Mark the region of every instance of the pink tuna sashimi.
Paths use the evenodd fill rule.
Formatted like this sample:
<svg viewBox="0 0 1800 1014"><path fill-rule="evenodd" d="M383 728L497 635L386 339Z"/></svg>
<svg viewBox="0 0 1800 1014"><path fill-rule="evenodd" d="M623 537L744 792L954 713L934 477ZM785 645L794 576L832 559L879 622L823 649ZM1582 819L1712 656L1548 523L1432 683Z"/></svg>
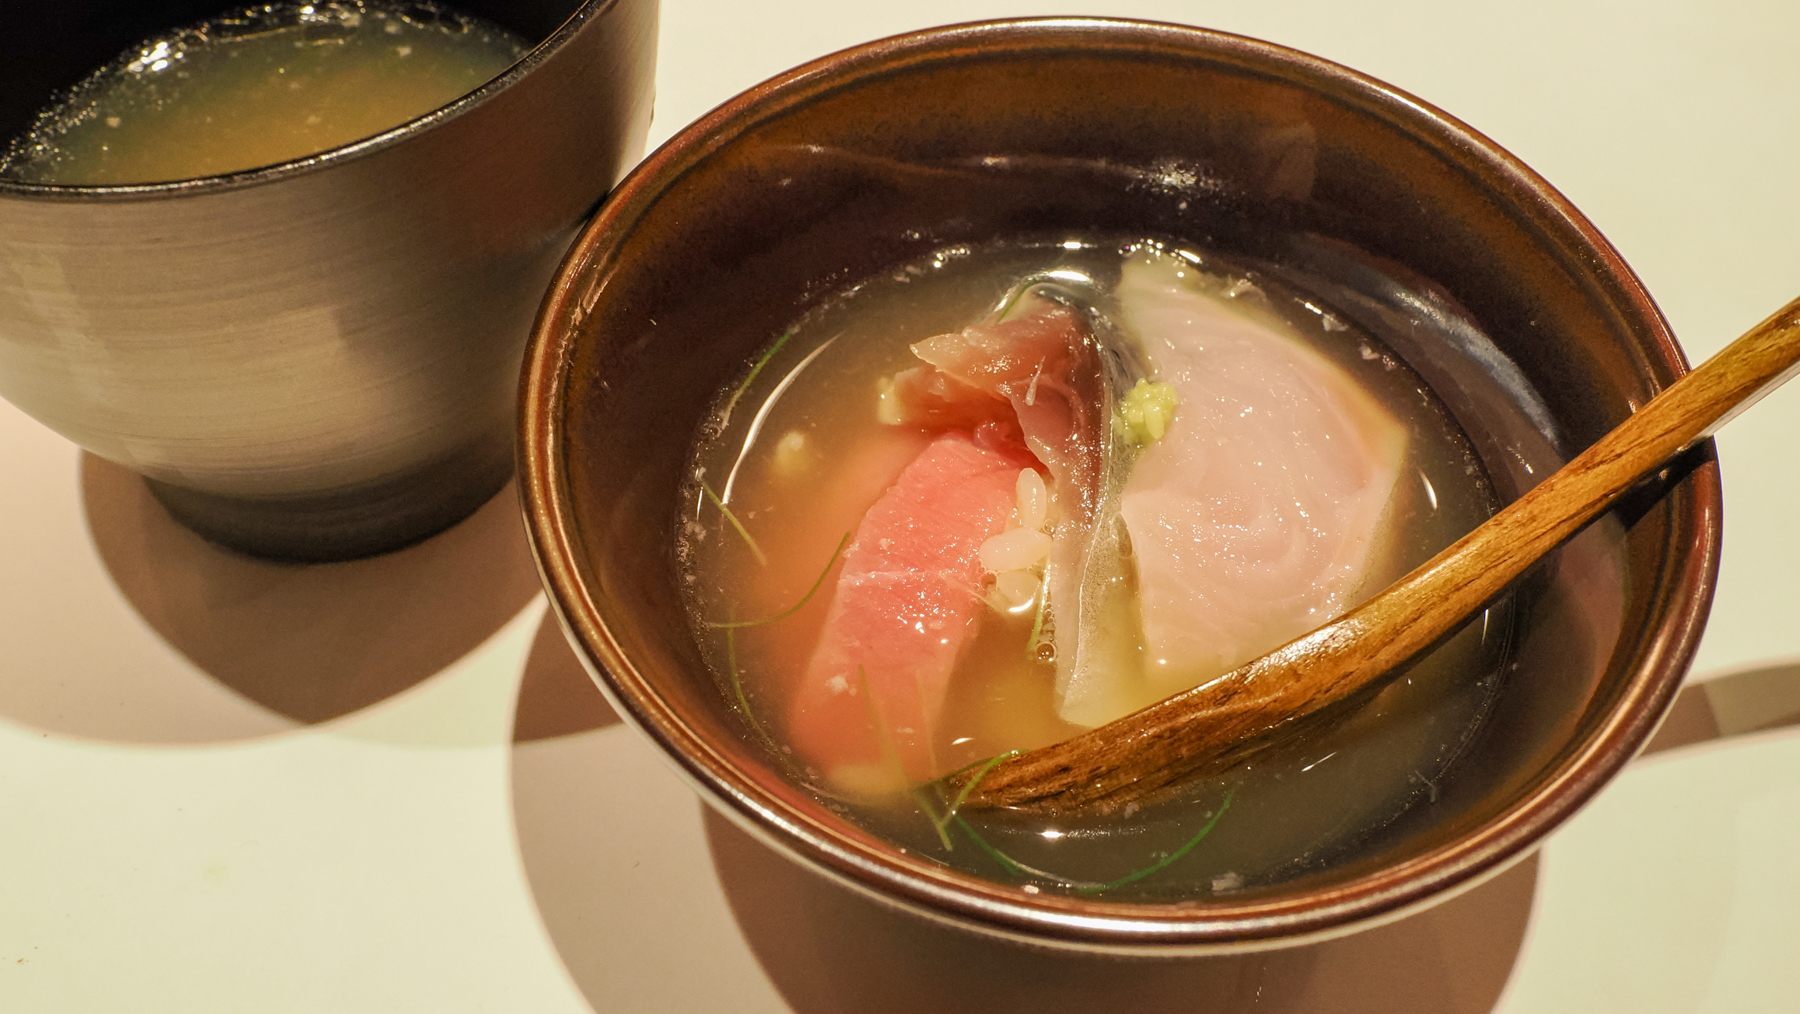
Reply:
<svg viewBox="0 0 1800 1014"><path fill-rule="evenodd" d="M1135 554L1147 664L1145 700L1118 704L1126 711L1235 668L1334 617L1348 607L1366 576L1408 444L1405 429L1349 376L1263 310L1197 290L1185 263L1149 252L1129 260L1117 291L1123 328L1136 336L1159 381L1173 385L1179 401L1165 436L1143 450L1121 494L1121 510Z"/></svg>
<svg viewBox="0 0 1800 1014"><path fill-rule="evenodd" d="M901 421L941 427L966 427L988 422L1016 425L1026 446L1069 493L1064 506L1084 522L1090 519L1100 466L1107 408L1103 377L1094 344L1073 310L1028 294L1022 298L1024 313L1000 323L980 324L918 342L911 349L924 364L895 376L893 393Z"/></svg>
<svg viewBox="0 0 1800 1014"><path fill-rule="evenodd" d="M798 756L842 788L877 792L940 776L930 745L954 666L984 607L979 545L1006 525L1015 501L1015 482L1027 458L982 445L965 433L951 432L936 437L904 470L864 517L846 551L818 641L790 706L788 736Z"/></svg>

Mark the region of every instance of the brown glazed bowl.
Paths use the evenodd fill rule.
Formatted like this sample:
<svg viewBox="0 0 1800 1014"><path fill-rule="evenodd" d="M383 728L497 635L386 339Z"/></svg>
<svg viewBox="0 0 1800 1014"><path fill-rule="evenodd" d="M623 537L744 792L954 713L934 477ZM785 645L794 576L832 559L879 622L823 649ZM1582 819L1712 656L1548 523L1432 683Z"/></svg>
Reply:
<svg viewBox="0 0 1800 1014"><path fill-rule="evenodd" d="M1709 446L1685 460L1657 487L1570 543L1518 590L1513 666L1481 732L1432 795L1345 857L1259 890L1145 905L1036 892L947 870L896 849L839 817L768 763L701 659L684 608L673 554L679 489L697 428L711 400L818 294L948 244L1039 232L1170 235L1252 259L1302 280L1392 344L1427 379L1470 434L1503 496L1514 496L1685 371L1682 355L1650 298L1607 242L1550 186L1483 136L1421 101L1338 65L1262 42L1178 26L1081 19L966 24L879 41L802 66L734 98L673 138L626 180L572 249L540 314L523 376L521 449L529 530L554 607L607 696L724 813L808 866L896 906L979 931L1056 946L1139 953L1223 950L1317 938L1397 916L1479 882L1519 859L1614 776L1654 731L1690 660L1711 599L1719 540L1719 483ZM1439 341L1407 340L1427 317Z"/></svg>
<svg viewBox="0 0 1800 1014"><path fill-rule="evenodd" d="M468 0L457 7L511 29L533 45L510 69L462 99L371 138L294 161L220 176L132 186L50 186L0 180L0 395L84 448L142 474L177 518L214 540L265 556L330 560L390 549L446 527L492 496L512 474L513 393L531 318L566 246L612 184L640 154L650 115L657 23L657 0ZM0 142L22 131L51 95L150 35L218 14L223 0L98 0L77 5L23 0L0 6L0 38L32 40L30 57L0 61Z"/></svg>

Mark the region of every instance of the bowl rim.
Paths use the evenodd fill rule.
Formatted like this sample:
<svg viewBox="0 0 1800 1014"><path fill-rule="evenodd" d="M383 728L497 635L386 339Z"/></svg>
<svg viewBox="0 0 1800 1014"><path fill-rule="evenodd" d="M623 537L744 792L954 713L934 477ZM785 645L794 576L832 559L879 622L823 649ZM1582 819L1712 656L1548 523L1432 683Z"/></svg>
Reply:
<svg viewBox="0 0 1800 1014"><path fill-rule="evenodd" d="M1350 68L1279 44L1194 26L1105 17L1047 17L966 22L899 34L831 53L783 72L732 97L672 136L629 174L571 246L542 305L528 345L520 389L520 493L529 540L554 613L603 692L624 719L650 738L710 804L781 852L864 893L933 919L1042 945L1156 954L1240 949L1321 939L1396 918L1481 883L1516 862L1579 809L1639 751L1660 722L1691 663L1713 596L1719 560L1721 492L1709 445L1690 480L1668 494L1673 517L1662 551L1650 626L1635 646L1639 662L1610 711L1561 762L1543 772L1503 811L1451 842L1354 879L1265 900L1138 904L1035 895L870 848L875 838L825 824L764 789L669 708L622 651L586 588L575 539L561 431L571 344L591 289L576 284L613 257L639 217L708 153L784 111L876 76L972 54L1003 41L1041 51L1175 49L1192 56L1282 75L1385 118L1396 128L1475 163L1508 200L1532 207L1592 258L1591 277L1633 326L1650 384L1660 389L1687 371L1687 363L1660 311L1612 245L1565 197L1498 144L1431 104Z"/></svg>
<svg viewBox="0 0 1800 1014"><path fill-rule="evenodd" d="M272 164L202 176L154 182L114 184L67 184L28 182L0 176L0 199L82 203L154 200L231 191L276 182L362 158L398 144L407 138L458 118L509 89L550 58L578 34L586 24L626 0L579 0L555 27L494 76L459 97L381 131L346 143Z"/></svg>

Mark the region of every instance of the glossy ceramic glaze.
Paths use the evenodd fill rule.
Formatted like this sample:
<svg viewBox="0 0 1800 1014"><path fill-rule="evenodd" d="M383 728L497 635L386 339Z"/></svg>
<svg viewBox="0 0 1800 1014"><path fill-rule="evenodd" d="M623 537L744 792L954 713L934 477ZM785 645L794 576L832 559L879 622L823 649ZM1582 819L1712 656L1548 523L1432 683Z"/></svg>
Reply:
<svg viewBox="0 0 1800 1014"><path fill-rule="evenodd" d="M1678 685L1703 623L1717 566L1719 488L1707 447L1559 552L1520 586L1515 664L1482 732L1432 797L1337 861L1275 887L1178 904L1140 905L1032 893L921 862L860 831L784 779L748 740L690 637L673 559L677 493L695 429L711 399L813 296L943 244L1046 231L1173 235L1279 268L1337 296L1337 307L1390 339L1465 426L1502 494L1514 497L1686 369L1658 310L1604 239L1545 182L1470 128L1414 98L1328 62L1253 40L1171 26L1073 19L959 26L886 40L813 62L741 95L679 134L631 175L580 239L558 276L526 354L521 443L529 530L552 600L574 643L621 712L666 751L712 804L808 865L892 904L984 932L1059 946L1137 952L1221 950L1311 939L1394 917L1476 883L1519 858L1585 801L1643 745ZM1407 340L1414 323L1429 320L1433 340Z"/></svg>
<svg viewBox="0 0 1800 1014"><path fill-rule="evenodd" d="M58 187L0 182L0 394L92 452L140 472L176 516L211 538L262 555L316 559L362 555L416 540L468 514L511 475L512 392L531 315L575 229L639 153L650 116L657 0L538 0L460 4L535 43L518 64L464 99L373 138L298 161L219 177L140 186ZM9 4L0 15L5 37L37 39L31 59L0 61L0 134L17 133L47 96L149 34L217 13L224 3Z"/></svg>

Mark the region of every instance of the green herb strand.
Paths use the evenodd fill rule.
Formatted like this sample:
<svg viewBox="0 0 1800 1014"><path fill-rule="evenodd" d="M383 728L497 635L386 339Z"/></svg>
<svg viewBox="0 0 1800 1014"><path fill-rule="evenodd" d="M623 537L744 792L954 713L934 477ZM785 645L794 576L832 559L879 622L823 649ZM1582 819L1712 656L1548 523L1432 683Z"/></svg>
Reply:
<svg viewBox="0 0 1800 1014"><path fill-rule="evenodd" d="M855 671L856 685L861 695L885 762L904 777L904 763L880 704L871 691L865 665L859 664ZM907 790L909 794L932 822L940 842L947 852L954 851L954 844L946 830L938 825L936 814L922 787L915 784Z"/></svg>
<svg viewBox="0 0 1800 1014"><path fill-rule="evenodd" d="M1004 293L1001 303L992 312L989 319L993 325L1008 322L1026 295L1043 284L1045 280L1039 276L1032 276Z"/></svg>
<svg viewBox="0 0 1800 1014"><path fill-rule="evenodd" d="M823 585L851 538L851 533L846 532L839 541L823 569L800 599L791 606L777 613L763 618L751 620L704 621L706 627L716 629L738 629L760 626L779 621L793 615L803 608Z"/></svg>
<svg viewBox="0 0 1800 1014"><path fill-rule="evenodd" d="M916 803L926 815L932 824L946 852L954 852L954 844L948 833L947 828L952 815L947 813L942 819L935 812L926 793L917 786L908 791Z"/></svg>
<svg viewBox="0 0 1800 1014"><path fill-rule="evenodd" d="M754 382L768 363L793 336L794 332L790 330L777 338L762 354L753 365L749 372L728 398L722 414L728 418L738 402Z"/></svg>
<svg viewBox="0 0 1800 1014"><path fill-rule="evenodd" d="M962 816L958 815L952 819L981 850L999 865L1010 875L1020 879L1057 879L1052 877L1043 877L1038 875L1039 871L1035 871L1019 863L1011 857L988 842Z"/></svg>
<svg viewBox="0 0 1800 1014"><path fill-rule="evenodd" d="M948 814L948 820L961 828L971 841L1010 875L1022 879L1038 879L1062 886L1078 894L1089 895L1101 894L1146 879L1166 869L1184 857L1214 830L1228 809L1236 792L1235 787L1226 794L1217 810L1201 828L1181 846L1156 861L1113 880L1102 883L1082 881L1039 869L1020 862L987 841L976 828L958 813ZM933 817L930 809L926 808L927 817Z"/></svg>
<svg viewBox="0 0 1800 1014"><path fill-rule="evenodd" d="M767 556L750 533L724 501L708 484L702 482L701 487L704 494L720 512L722 516L741 538L760 565L766 566L768 562Z"/></svg>
<svg viewBox="0 0 1800 1014"><path fill-rule="evenodd" d="M1075 886L1074 891L1083 894L1098 894L1143 880L1165 869L1181 859L1211 833L1227 811L1235 794L1235 788L1226 794L1213 816L1189 839L1181 846L1158 861L1103 884Z"/></svg>
<svg viewBox="0 0 1800 1014"><path fill-rule="evenodd" d="M999 764L1020 754L1024 751L1012 750L994 756L981 763L973 776L963 783L960 789L950 802L940 824L940 836L943 830L958 813L978 783Z"/></svg>
<svg viewBox="0 0 1800 1014"><path fill-rule="evenodd" d="M781 757L781 749L761 721L755 710L751 706L741 678L737 657L734 631L728 627L725 631L725 641L727 672L732 691L741 711L754 732L770 751L776 755Z"/></svg>

